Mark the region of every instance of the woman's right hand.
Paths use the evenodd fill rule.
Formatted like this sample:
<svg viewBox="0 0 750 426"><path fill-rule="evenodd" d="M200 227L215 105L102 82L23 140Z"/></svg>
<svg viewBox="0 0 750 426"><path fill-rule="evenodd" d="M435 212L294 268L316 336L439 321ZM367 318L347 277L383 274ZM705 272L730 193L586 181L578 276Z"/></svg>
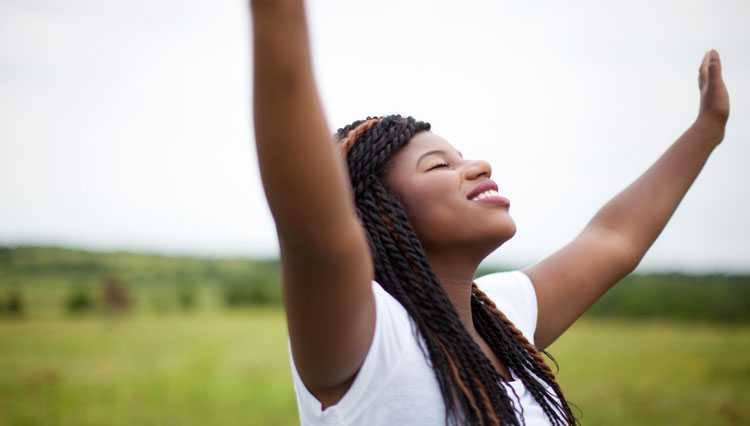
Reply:
<svg viewBox="0 0 750 426"><path fill-rule="evenodd" d="M694 127L698 130L706 132L715 136L717 145L723 139L725 126L729 115L729 99L727 90L723 80L720 59L717 50L711 50L705 54L699 70L699 87L701 95L699 114Z"/></svg>

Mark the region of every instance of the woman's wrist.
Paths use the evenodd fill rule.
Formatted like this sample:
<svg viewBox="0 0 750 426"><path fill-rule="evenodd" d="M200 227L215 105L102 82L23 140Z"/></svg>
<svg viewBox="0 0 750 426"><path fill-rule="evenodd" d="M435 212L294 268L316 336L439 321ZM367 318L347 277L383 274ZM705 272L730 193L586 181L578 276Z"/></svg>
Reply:
<svg viewBox="0 0 750 426"><path fill-rule="evenodd" d="M304 11L304 0L250 0L250 8L254 14L261 13L269 13L278 15L291 14L299 14L299 12Z"/></svg>
<svg viewBox="0 0 750 426"><path fill-rule="evenodd" d="M725 129L726 121L714 116L707 114L699 114L699 115L691 127L690 130L698 135L707 143L714 145L718 145L723 140Z"/></svg>

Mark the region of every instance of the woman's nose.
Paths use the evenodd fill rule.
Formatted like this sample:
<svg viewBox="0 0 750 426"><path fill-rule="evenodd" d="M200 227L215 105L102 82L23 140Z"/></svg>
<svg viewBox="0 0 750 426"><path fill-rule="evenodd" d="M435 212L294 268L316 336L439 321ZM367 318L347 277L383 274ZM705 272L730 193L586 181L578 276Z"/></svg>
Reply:
<svg viewBox="0 0 750 426"><path fill-rule="evenodd" d="M467 162L464 171L464 177L469 180L477 179L481 177L488 178L491 176L492 170L490 165L487 161L481 160L474 160Z"/></svg>

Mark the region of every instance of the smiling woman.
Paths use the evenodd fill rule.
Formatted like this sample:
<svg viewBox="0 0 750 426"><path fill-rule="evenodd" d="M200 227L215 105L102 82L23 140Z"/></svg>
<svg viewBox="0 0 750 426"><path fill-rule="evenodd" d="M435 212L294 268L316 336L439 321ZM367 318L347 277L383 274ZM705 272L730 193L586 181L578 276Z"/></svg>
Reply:
<svg viewBox="0 0 750 426"><path fill-rule="evenodd" d="M487 162L466 160L445 140L430 132L428 124L396 115L381 118L373 125L359 121L338 131L338 137L350 145L347 162L358 213L368 237L375 268L376 328L370 350L351 386L333 410L346 418L345 424L359 424L363 419L353 417L347 408L355 399L359 405L358 389L363 386L390 389L374 396L370 406L391 407L380 412L384 420L371 424L391 424L397 417L405 424L422 423L445 423L439 418L472 424L514 423L514 406L524 410L526 423L534 419L566 424L574 420L551 370L525 336L533 336L536 306L531 285L522 273L496 275L482 278L474 286L466 273L473 274L480 261L516 232L504 198L495 195L497 186L490 178L491 170ZM372 364L385 366L397 381L382 380L368 371ZM422 408L404 420L398 401L405 399ZM303 418L321 418L323 412L309 405L302 413ZM299 396L309 394L306 386L299 380L296 387ZM413 337L410 322L414 324L419 334ZM352 145L350 134L359 134ZM499 311L492 299L504 307ZM427 348L429 359L420 349ZM429 417L422 410L429 407ZM362 133L363 125L371 128ZM399 382L405 379L411 386Z"/></svg>
<svg viewBox="0 0 750 426"><path fill-rule="evenodd" d="M729 107L717 52L706 53L700 69L701 109L697 120L648 171L603 207L573 242L528 269L472 279L481 261L515 234L516 226L487 161L466 159L450 143L432 132L429 123L398 115L369 118L339 129L332 145L312 73L304 8L301 0L265 1L252 1L254 41L254 111L258 158L267 198L277 226L283 272L283 290L290 340L293 374L301 420L304 425L390 425L394 424L553 425L577 423L550 367L539 354L616 282L633 270L665 225L715 146L721 141Z"/></svg>

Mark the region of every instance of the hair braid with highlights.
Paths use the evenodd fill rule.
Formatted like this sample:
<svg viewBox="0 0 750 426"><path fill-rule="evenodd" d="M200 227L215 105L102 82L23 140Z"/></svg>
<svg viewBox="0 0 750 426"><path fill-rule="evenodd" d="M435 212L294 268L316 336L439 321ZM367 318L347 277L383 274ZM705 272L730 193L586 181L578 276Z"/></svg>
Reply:
<svg viewBox="0 0 750 426"><path fill-rule="evenodd" d="M445 403L447 424L492 425L518 425L515 404L499 381L503 379L469 334L429 263L420 241L409 221L404 207L382 181L390 158L416 134L430 129L430 124L395 115L381 117L369 117L340 129L337 134L340 152L345 155L355 199L356 209L367 235L375 268L375 280L404 306L411 318L416 332L423 338L418 340L425 356L432 366ZM496 355L526 386L553 425L576 424L575 420L551 370L538 351L498 309L486 295L474 285L471 304L475 327Z"/></svg>

